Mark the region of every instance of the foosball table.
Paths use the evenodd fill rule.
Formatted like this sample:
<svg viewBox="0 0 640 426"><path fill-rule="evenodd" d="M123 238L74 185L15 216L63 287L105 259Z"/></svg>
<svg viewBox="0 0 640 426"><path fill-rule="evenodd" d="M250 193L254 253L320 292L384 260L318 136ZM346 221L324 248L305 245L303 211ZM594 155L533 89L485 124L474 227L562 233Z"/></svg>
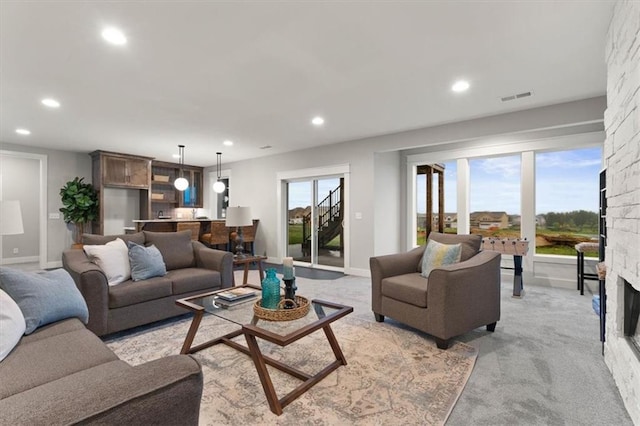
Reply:
<svg viewBox="0 0 640 426"><path fill-rule="evenodd" d="M502 267L502 269L509 269L514 270L513 297L522 298L524 294L522 275L522 256L526 255L528 251L529 242L526 238L522 239L518 238L514 239L504 238L506 239L494 238L484 238L482 242L482 249L507 254L513 255L514 261L514 268Z"/></svg>

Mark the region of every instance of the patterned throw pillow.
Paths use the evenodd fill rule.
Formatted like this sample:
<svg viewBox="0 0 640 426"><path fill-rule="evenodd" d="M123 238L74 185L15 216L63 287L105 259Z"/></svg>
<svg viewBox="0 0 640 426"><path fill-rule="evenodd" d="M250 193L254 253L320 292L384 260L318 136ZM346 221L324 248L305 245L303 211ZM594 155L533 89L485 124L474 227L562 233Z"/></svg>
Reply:
<svg viewBox="0 0 640 426"><path fill-rule="evenodd" d="M147 247L130 242L127 243L129 250L129 256L131 271L131 277L133 281L138 281L154 277L163 276L167 273L165 264L162 256L159 250L153 245Z"/></svg>
<svg viewBox="0 0 640 426"><path fill-rule="evenodd" d="M433 240L428 240L428 242L423 255L422 262L422 270L421 275L427 279L432 270L442 266L458 263L460 260L462 251L460 243L451 245L442 244Z"/></svg>

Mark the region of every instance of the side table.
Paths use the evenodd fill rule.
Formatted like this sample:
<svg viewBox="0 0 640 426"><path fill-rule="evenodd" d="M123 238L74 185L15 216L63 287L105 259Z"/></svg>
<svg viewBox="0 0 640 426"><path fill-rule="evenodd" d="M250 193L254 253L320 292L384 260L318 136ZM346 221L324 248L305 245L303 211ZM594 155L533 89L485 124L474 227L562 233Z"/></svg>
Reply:
<svg viewBox="0 0 640 426"><path fill-rule="evenodd" d="M262 261L268 258L265 256L246 255L242 257L238 257L234 256L233 263L235 271L235 266L244 265L243 285L248 283L248 279L249 265L254 262L256 262L258 267L260 279L260 284L264 278L264 273ZM235 287L235 274L233 274L233 284Z"/></svg>

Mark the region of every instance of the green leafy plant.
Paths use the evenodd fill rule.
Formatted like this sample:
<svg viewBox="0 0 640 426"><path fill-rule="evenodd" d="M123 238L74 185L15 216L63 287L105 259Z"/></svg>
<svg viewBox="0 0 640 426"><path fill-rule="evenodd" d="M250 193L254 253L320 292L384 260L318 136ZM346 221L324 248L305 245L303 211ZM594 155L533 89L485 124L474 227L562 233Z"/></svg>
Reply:
<svg viewBox="0 0 640 426"><path fill-rule="evenodd" d="M64 221L68 224L73 224L75 228L74 240L77 244L81 242L85 225L97 219L99 214L99 206L98 195L93 185L83 182L84 178L77 177L67 183L59 190L63 207L58 210L64 214Z"/></svg>

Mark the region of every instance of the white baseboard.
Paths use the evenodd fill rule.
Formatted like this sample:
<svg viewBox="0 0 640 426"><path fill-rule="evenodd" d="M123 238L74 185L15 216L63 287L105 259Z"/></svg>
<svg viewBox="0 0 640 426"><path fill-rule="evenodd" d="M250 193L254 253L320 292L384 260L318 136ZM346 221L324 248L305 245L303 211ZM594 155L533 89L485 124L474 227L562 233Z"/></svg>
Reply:
<svg viewBox="0 0 640 426"><path fill-rule="evenodd" d="M30 263L39 262L39 256L26 256L24 257L20 257L4 258L0 259L0 264L3 265Z"/></svg>
<svg viewBox="0 0 640 426"><path fill-rule="evenodd" d="M371 273L369 269L355 268L349 268L345 270L345 274L363 277L369 278L371 277Z"/></svg>
<svg viewBox="0 0 640 426"><path fill-rule="evenodd" d="M55 261L51 262L47 262L46 264L46 268L49 269L55 268L59 268L63 267L63 265L61 261Z"/></svg>

